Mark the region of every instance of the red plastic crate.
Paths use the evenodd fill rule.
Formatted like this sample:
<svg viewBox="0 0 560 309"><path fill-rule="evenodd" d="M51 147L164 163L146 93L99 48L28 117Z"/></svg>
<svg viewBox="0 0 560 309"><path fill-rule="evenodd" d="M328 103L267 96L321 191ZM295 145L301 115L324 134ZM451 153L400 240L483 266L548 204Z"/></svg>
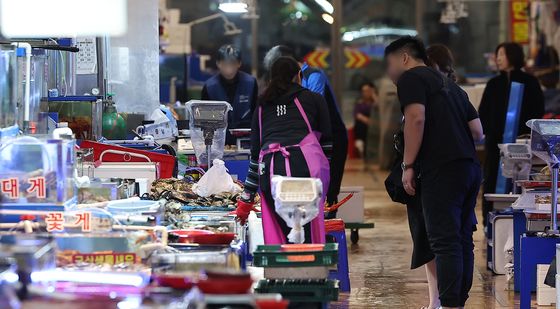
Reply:
<svg viewBox="0 0 560 309"><path fill-rule="evenodd" d="M94 153L94 160L98 161L102 153L107 150L114 150L129 153L133 153L146 156L153 162L159 163L159 169L158 178L172 178L175 164L175 157L170 155L163 154L142 150L113 145L110 145L96 142L84 140L80 145L81 148L92 148ZM106 153L103 157L103 162L145 162L147 160L133 156L123 156L122 154Z"/></svg>

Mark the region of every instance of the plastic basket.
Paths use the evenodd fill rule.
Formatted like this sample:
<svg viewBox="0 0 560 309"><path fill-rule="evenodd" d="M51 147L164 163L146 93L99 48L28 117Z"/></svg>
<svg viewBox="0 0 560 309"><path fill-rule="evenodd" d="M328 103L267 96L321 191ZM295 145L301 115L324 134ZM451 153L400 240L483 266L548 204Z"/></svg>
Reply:
<svg viewBox="0 0 560 309"><path fill-rule="evenodd" d="M282 251L281 245L259 245L254 253L253 265L259 267L305 267L332 266L338 264L338 244L334 243L328 243L330 244L325 244L323 250L313 251Z"/></svg>
<svg viewBox="0 0 560 309"><path fill-rule="evenodd" d="M98 161L102 153L107 150L115 150L125 152L139 154L148 157L153 162L159 163L159 178L172 178L176 160L174 156L148 151L131 148L88 141L83 141L80 145L81 148L93 148L94 152L94 160ZM141 158L133 156L123 156L122 154L106 153L103 157L103 162L145 162L145 160Z"/></svg>
<svg viewBox="0 0 560 309"><path fill-rule="evenodd" d="M288 300L291 302L325 302L338 300L339 289L337 280L322 279L316 280L301 279L277 280L263 279L258 282L255 292L260 294L271 293L276 293L281 294L283 298Z"/></svg>

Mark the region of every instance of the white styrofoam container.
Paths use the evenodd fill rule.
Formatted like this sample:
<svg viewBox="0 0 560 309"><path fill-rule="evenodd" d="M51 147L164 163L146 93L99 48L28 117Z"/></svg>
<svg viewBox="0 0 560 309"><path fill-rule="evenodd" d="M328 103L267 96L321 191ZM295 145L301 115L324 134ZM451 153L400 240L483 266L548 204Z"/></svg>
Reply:
<svg viewBox="0 0 560 309"><path fill-rule="evenodd" d="M255 213L251 212L248 219L248 241L249 251L252 255L259 245L264 245L264 239L262 223L262 219L257 217Z"/></svg>
<svg viewBox="0 0 560 309"><path fill-rule="evenodd" d="M114 177L130 179L147 179L147 190L151 190L151 185L157 178L157 172L158 168L157 163L149 162L103 162L102 164L94 168L94 177L99 178L116 178Z"/></svg>
<svg viewBox="0 0 560 309"><path fill-rule="evenodd" d="M337 217L348 223L364 223L364 187L342 187L338 196L338 200L340 201L345 198L350 194L353 194L352 198L339 208L337 213Z"/></svg>
<svg viewBox="0 0 560 309"><path fill-rule="evenodd" d="M556 309L560 309L560 289L556 289ZM560 276L557 274L555 277L556 287L559 287L560 285Z"/></svg>
<svg viewBox="0 0 560 309"><path fill-rule="evenodd" d="M501 216L496 216L492 225L493 230L492 233L492 268L493 272L497 274L502 275L506 273L505 266L508 262L506 259L505 248L506 243L509 237L513 237L513 218L511 215L507 215Z"/></svg>
<svg viewBox="0 0 560 309"><path fill-rule="evenodd" d="M550 265L543 264L539 264L537 267L537 304L540 306L549 306L556 303L556 289L544 284L545 278L548 271Z"/></svg>

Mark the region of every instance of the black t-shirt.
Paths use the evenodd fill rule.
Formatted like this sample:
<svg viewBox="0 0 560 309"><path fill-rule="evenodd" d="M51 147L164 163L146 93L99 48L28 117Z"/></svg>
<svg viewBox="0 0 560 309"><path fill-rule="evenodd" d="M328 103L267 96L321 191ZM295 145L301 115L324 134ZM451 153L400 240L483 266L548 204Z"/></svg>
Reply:
<svg viewBox="0 0 560 309"><path fill-rule="evenodd" d="M423 66L411 69L402 74L397 83L397 89L402 111L407 105L417 103L425 105L425 125L422 145L416 161L419 165L420 170L425 172L443 165L454 160L467 159L477 160L475 146L468 122L478 118L478 114L468 99L467 95L460 87L437 71L431 68Z"/></svg>
<svg viewBox="0 0 560 309"><path fill-rule="evenodd" d="M331 122L325 100L321 95L310 91L294 83L286 94L271 102L265 102L262 107L262 141L261 138L261 129L259 125L258 113L258 107L253 116L253 121L251 135L251 149L252 159L257 160L260 150L273 143L279 143L285 146L294 145L300 142L309 132L308 127L293 100L297 97L304 111L308 118L312 130L321 133L320 144L332 144L332 135Z"/></svg>

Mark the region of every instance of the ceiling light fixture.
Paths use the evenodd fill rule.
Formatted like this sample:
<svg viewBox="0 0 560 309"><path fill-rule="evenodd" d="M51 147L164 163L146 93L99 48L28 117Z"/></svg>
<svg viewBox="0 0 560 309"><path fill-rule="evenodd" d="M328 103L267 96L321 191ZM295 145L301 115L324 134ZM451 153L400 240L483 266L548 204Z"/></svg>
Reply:
<svg viewBox="0 0 560 309"><path fill-rule="evenodd" d="M334 10L334 8L333 6L329 1L325 0L315 0L315 1L325 12L329 14L333 14Z"/></svg>
<svg viewBox="0 0 560 309"><path fill-rule="evenodd" d="M219 4L218 9L225 13L230 13L234 14L239 13L247 13L248 11L248 6L246 2L242 1L223 1Z"/></svg>
<svg viewBox="0 0 560 309"><path fill-rule="evenodd" d="M333 16L329 15L331 14L323 13L322 15L322 19L329 24L333 24L334 20Z"/></svg>

